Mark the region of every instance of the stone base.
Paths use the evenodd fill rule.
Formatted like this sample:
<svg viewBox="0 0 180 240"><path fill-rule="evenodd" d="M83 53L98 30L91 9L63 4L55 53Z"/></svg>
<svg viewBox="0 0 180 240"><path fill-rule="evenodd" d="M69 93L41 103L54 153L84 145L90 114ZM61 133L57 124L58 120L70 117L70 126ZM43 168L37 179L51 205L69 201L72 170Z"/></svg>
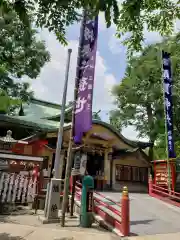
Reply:
<svg viewBox="0 0 180 240"><path fill-rule="evenodd" d="M43 224L56 223L60 223L61 218L60 217L55 219L49 219L44 216L39 216L38 218L41 222Z"/></svg>
<svg viewBox="0 0 180 240"><path fill-rule="evenodd" d="M68 216L69 219L77 219L79 217L76 215L72 215L74 216Z"/></svg>

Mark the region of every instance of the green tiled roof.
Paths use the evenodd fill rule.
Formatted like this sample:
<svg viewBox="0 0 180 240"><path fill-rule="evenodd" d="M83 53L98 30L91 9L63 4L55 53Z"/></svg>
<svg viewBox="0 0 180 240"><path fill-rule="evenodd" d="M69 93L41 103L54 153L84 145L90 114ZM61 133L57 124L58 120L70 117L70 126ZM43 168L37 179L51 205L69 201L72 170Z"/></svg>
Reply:
<svg viewBox="0 0 180 240"><path fill-rule="evenodd" d="M37 129L46 131L51 130L53 131L58 129L60 123L43 119L39 119L34 117L26 116L9 116L1 114L0 117L0 121L3 122L7 122L11 124L19 124L23 126L21 127L25 127Z"/></svg>
<svg viewBox="0 0 180 240"><path fill-rule="evenodd" d="M59 114L60 110L52 108L39 105L32 103L28 104L23 105L24 112L25 116L33 117L44 118L53 116Z"/></svg>
<svg viewBox="0 0 180 240"><path fill-rule="evenodd" d="M59 127L60 123L55 121L52 121L44 119L39 119L35 117L25 116L9 116L2 114L0 116L0 121L3 122L8 122L12 124L18 124L24 127L27 127L36 129L40 131L51 132L57 131ZM116 129L109 124L98 120L93 120L93 123L101 125L107 128L113 132L121 139L127 144L135 148L139 147L143 149L144 148L151 146L151 144L149 143L134 141L129 140L123 136L123 135L116 131ZM65 129L69 129L71 127L71 123L65 123L64 126Z"/></svg>
<svg viewBox="0 0 180 240"><path fill-rule="evenodd" d="M25 116L27 116L31 118L34 118L39 119L44 118L49 119L55 116L59 116L60 118L60 113L61 105L54 103L52 103L45 101L33 98L30 102L29 104L24 104L23 107L24 112ZM71 111L72 108L71 107L66 109L66 112Z"/></svg>
<svg viewBox="0 0 180 240"><path fill-rule="evenodd" d="M2 114L0 114L0 122L5 123L9 122L10 123L14 125L18 124L25 128L33 128L42 132L49 132L53 132L58 130L60 124L59 121L55 120L54 118L60 117L60 110L61 106L59 104L47 102L42 100L35 99L31 99L31 103L27 105L27 104L23 106L23 110L25 114L25 116L10 116ZM98 120L93 120L93 123L96 123L101 125L109 129L113 132L126 143L131 146L135 148L139 147L143 149L147 147L151 146L151 144L142 142L128 140L122 135L118 132L117 132L115 128L109 124ZM69 128L71 127L71 123L65 123L63 128ZM72 111L72 107L71 106L66 109L66 113L70 113Z"/></svg>

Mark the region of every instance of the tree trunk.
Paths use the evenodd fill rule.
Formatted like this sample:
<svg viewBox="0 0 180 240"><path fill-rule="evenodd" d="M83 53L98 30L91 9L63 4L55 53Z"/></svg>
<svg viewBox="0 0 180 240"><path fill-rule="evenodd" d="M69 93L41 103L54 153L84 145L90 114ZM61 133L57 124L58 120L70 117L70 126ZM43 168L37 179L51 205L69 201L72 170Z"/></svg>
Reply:
<svg viewBox="0 0 180 240"><path fill-rule="evenodd" d="M155 137L153 132L154 124L152 109L151 104L147 104L146 107L148 119L148 123L150 131L149 134L150 143L152 144L149 148L149 154L148 152L149 156L151 162L152 161L154 156L153 151L154 144L155 140Z"/></svg>
<svg viewBox="0 0 180 240"><path fill-rule="evenodd" d="M154 142L152 143L151 141L152 145L153 146L149 147L149 149L148 153L150 161L154 160L154 151L153 150L154 146Z"/></svg>

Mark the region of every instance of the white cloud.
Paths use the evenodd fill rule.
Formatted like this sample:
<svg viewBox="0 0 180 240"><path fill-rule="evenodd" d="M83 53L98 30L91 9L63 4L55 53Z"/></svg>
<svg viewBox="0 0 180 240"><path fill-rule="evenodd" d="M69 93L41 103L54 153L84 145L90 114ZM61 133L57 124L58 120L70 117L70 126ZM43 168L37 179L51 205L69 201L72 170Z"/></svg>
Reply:
<svg viewBox="0 0 180 240"><path fill-rule="evenodd" d="M176 20L174 28L174 32L177 33L180 31L180 20Z"/></svg>
<svg viewBox="0 0 180 240"><path fill-rule="evenodd" d="M108 44L109 48L113 55L114 54L118 54L122 52L123 51L125 51L124 48L121 47L122 45L121 41L122 42L128 35L129 34L125 34L121 39L117 39L115 36L116 29L114 24L113 26L113 29L114 33L109 40ZM144 45L147 45L162 41L162 36L157 32L153 31L148 31L147 26L145 23L144 28L143 34L144 40ZM180 30L180 20L176 20L174 24L174 34L178 33Z"/></svg>
<svg viewBox="0 0 180 240"><path fill-rule="evenodd" d="M148 141L148 139L146 138L138 138L138 134L133 126L129 126L125 128L122 130L123 137L124 136L128 139L133 140L137 140L137 139L141 141Z"/></svg>
<svg viewBox="0 0 180 240"><path fill-rule="evenodd" d="M67 48L59 44L54 35L45 30L40 33L40 37L46 42L47 48L51 54L51 61L47 64L43 68L39 77L35 80L31 81L31 86L35 94L38 98L53 102L61 103L63 91L65 70L66 65L67 53ZM100 55L99 51L97 51L96 67L94 88L93 105L93 110L95 111L101 109L101 111L107 111L112 109L112 97L110 93L111 86L116 83L115 78L113 74L107 72L107 67L104 60ZM72 48L72 52L70 68L68 89L67 96L67 100L73 100L73 94L75 77L77 57L78 41L69 41L68 48Z"/></svg>
<svg viewBox="0 0 180 240"><path fill-rule="evenodd" d="M126 47L123 46L122 41L126 38L124 37L120 38L122 39L118 39L115 35L115 28L114 31L114 35L113 33L109 40L108 44L109 48L113 55L114 54L118 54L125 53L126 51Z"/></svg>
<svg viewBox="0 0 180 240"><path fill-rule="evenodd" d="M147 26L146 24L144 27L143 37L144 35L144 43L145 45L152 44L158 42L160 42L162 39L161 35L157 32L148 31Z"/></svg>
<svg viewBox="0 0 180 240"><path fill-rule="evenodd" d="M108 44L109 48L113 55L114 54L121 54L123 51L123 54L126 50L126 47L123 46L122 41L123 41L127 38L129 34L128 33L121 37L121 39L118 39L115 35L115 28L113 29L114 33L109 40ZM159 33L155 32L149 32L147 29L147 25L146 27L145 25L143 34L144 38L144 44L146 45L161 41L162 39L162 38Z"/></svg>

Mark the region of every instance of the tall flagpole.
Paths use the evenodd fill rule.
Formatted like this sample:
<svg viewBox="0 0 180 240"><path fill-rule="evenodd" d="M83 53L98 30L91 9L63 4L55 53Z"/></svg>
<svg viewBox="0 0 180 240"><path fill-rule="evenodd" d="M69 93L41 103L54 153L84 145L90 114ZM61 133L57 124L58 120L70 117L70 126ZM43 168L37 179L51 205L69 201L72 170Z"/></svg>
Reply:
<svg viewBox="0 0 180 240"><path fill-rule="evenodd" d="M61 110L60 121L60 125L58 134L58 138L57 143L55 157L55 163L54 168L55 172L54 177L57 179L61 178L60 173L59 175L60 169L60 156L62 145L63 132L64 120L66 104L67 89L68 85L69 70L70 66L70 61L72 50L73 49L68 49L68 56L66 68L65 79L64 89L63 94Z"/></svg>
<svg viewBox="0 0 180 240"><path fill-rule="evenodd" d="M69 186L69 181L71 173L72 163L72 154L73 136L73 132L74 124L75 118L74 120L76 105L77 94L79 83L79 75L80 67L79 69L81 58L81 54L83 42L83 36L85 25L85 11L83 11L83 17L81 25L79 42L78 53L77 61L76 74L75 83L74 94L74 98L72 114L72 121L71 126L69 143L67 157L66 171L65 176L64 189L62 207L62 211L61 226L64 227L65 223L65 215L67 207L68 200Z"/></svg>
<svg viewBox="0 0 180 240"><path fill-rule="evenodd" d="M62 181L61 177L62 173L62 169L60 169L60 165L61 165L60 161L62 161L61 156L62 143L63 135L64 118L66 105L66 99L67 93L68 81L69 75L70 61L72 50L73 49L68 49L68 55L66 67L65 78L65 79L62 102L60 120L60 125L58 133L58 137L56 146L55 163L54 171L54 176L51 180L50 186L48 189L46 197L46 204L45 209L47 209L47 213L45 210L45 218L47 218L47 220L54 219L58 220L58 213L60 201L59 196L59 192L61 192ZM54 190L57 189L57 191Z"/></svg>

